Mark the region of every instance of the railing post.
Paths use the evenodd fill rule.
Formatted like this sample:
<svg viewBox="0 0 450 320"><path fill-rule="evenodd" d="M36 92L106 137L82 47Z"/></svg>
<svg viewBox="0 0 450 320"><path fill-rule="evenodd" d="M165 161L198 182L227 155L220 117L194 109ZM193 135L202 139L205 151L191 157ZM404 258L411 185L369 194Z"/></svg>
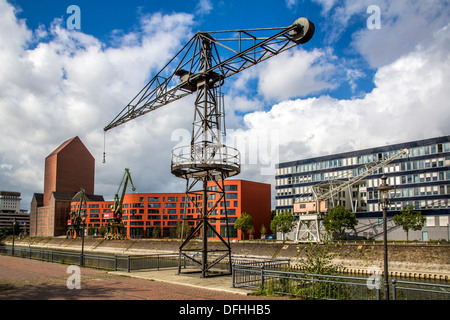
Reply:
<svg viewBox="0 0 450 320"><path fill-rule="evenodd" d="M232 288L235 288L235 264L232 264Z"/></svg>
<svg viewBox="0 0 450 320"><path fill-rule="evenodd" d="M114 271L117 271L117 254L114 254L114 260L115 258L114 265Z"/></svg>
<svg viewBox="0 0 450 320"><path fill-rule="evenodd" d="M128 255L127 258L127 271L129 274L130 270L130 255Z"/></svg>
<svg viewBox="0 0 450 320"><path fill-rule="evenodd" d="M260 270L261 276L261 287L263 290L264 286L264 264L262 264L261 267L261 272Z"/></svg>
<svg viewBox="0 0 450 320"><path fill-rule="evenodd" d="M396 281L394 278L392 281L392 289L393 287L392 293L393 295L392 300L396 300Z"/></svg>

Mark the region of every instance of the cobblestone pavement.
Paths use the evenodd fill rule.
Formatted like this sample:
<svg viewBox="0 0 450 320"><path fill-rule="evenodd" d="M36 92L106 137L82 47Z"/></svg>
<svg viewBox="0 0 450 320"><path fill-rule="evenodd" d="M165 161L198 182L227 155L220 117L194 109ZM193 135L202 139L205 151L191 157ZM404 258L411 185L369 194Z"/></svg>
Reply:
<svg viewBox="0 0 450 320"><path fill-rule="evenodd" d="M264 297L250 296L216 290L161 281L153 281L148 279L136 278L110 273L106 271L87 268L81 268L81 289L68 289L67 280L72 274L67 272L68 265L59 264L6 256L0 256L0 300L244 300L277 299L272 297Z"/></svg>

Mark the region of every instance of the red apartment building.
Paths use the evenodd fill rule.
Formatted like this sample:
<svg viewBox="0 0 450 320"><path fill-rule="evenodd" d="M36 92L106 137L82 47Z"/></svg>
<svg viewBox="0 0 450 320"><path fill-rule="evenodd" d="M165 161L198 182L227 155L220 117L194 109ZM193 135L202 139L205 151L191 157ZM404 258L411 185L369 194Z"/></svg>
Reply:
<svg viewBox="0 0 450 320"><path fill-rule="evenodd" d="M185 193L133 193L125 195L123 203L123 217L127 238L177 238L177 225L182 221L184 213L188 219L198 218L200 214L190 201L185 201ZM226 238L225 204L228 212L229 235L231 240L243 240L244 236L241 231L234 228L234 224L243 212L252 216L255 230L253 235L255 239L261 238L260 230L263 223L268 231L270 224L271 202L271 185L243 180L225 180L226 197L212 213L210 223L222 237ZM102 226L106 224L103 214L108 212L112 201L88 201L85 208L87 214L86 225L90 235L98 235ZM202 194L195 195L200 209L202 205ZM188 224L192 228L196 226L197 220L189 220ZM213 181L207 185L213 190L218 187ZM208 199L208 206L213 207L215 199ZM215 238L213 232L209 232L211 239ZM76 202L71 203L72 209L76 207ZM208 197L215 197L211 193ZM247 234L244 239L249 239Z"/></svg>

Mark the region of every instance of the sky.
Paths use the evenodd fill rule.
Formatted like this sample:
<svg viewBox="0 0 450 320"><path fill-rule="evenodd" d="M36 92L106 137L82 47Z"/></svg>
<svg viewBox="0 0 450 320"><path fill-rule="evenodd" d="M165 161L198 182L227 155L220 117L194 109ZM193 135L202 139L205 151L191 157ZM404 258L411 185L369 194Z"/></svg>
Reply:
<svg viewBox="0 0 450 320"><path fill-rule="evenodd" d="M450 134L450 10L448 1L376 0L349 1L343 0L225 0L144 1L28 0L0 0L0 190L22 192L21 209L29 209L33 193L43 193L45 158L64 141L79 136L96 160L95 191L109 201L117 190L125 168L129 168L137 192L184 192L185 181L170 174L171 149L189 143L194 111L194 96L191 95L104 133L103 129L197 31L230 30L252 28L287 27L300 17L306 17L315 24L315 34L308 43L296 47L227 79L222 90L225 97L227 144L238 148L241 153L241 173L234 178L274 184L276 163L446 135ZM68 10L75 4L79 10Z"/></svg>

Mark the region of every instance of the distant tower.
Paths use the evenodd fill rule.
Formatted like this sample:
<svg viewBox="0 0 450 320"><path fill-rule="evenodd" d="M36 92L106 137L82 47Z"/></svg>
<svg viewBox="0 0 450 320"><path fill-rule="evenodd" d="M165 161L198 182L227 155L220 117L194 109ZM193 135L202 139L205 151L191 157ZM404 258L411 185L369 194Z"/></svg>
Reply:
<svg viewBox="0 0 450 320"><path fill-rule="evenodd" d="M56 236L66 234L68 214L70 211L70 202L74 194L79 191L81 187L85 189L87 195L94 195L95 165L95 160L78 136L66 141L45 158L44 194L39 194L35 193L31 204L30 221L30 231L31 235L40 236Z"/></svg>
<svg viewBox="0 0 450 320"><path fill-rule="evenodd" d="M86 194L94 194L95 166L95 160L78 136L66 141L50 154L46 157L45 162L44 193L44 206L48 205L51 196L53 192L64 192L69 193L78 192L82 186L85 190Z"/></svg>

